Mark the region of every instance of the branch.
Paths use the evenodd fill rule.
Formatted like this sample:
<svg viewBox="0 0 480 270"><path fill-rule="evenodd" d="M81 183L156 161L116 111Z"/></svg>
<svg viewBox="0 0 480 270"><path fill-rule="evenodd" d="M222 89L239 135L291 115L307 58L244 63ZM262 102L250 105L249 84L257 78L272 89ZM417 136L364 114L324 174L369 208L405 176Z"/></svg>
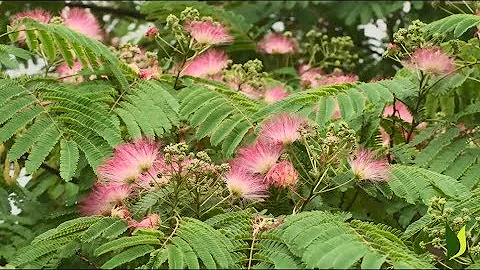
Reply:
<svg viewBox="0 0 480 270"><path fill-rule="evenodd" d="M138 19L145 20L145 15L141 14L141 13L129 10L123 9L118 9L111 7L99 6L92 4L84 4L80 2L69 2L71 3L66 3L66 6L74 7L89 8L95 11L110 13L120 16L126 16Z"/></svg>

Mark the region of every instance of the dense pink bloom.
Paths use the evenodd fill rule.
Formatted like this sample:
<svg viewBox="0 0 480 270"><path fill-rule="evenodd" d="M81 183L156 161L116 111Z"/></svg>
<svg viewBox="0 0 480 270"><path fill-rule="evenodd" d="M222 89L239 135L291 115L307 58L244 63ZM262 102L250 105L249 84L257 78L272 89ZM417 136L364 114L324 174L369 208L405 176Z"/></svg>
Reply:
<svg viewBox="0 0 480 270"><path fill-rule="evenodd" d="M261 199L267 196L267 186L263 182L261 176L256 176L244 169L238 166L233 162L230 170L225 176L226 184L231 194L242 198L249 199Z"/></svg>
<svg viewBox="0 0 480 270"><path fill-rule="evenodd" d="M52 17L52 14L49 12L39 8L37 8L37 9L20 12L12 16L11 21L12 25L18 23L18 21L24 18L29 18L37 21L43 23L48 23ZM24 44L26 36L25 32L24 31L20 31L17 40L19 43ZM18 29L20 30L25 29L25 25L20 25Z"/></svg>
<svg viewBox="0 0 480 270"><path fill-rule="evenodd" d="M125 185L106 184L98 182L96 182L91 191L86 198L80 201L79 206L79 210L82 215L110 215L113 208L118 205L129 196L131 191L129 187Z"/></svg>
<svg viewBox="0 0 480 270"><path fill-rule="evenodd" d="M150 228L154 229L159 227L160 225L160 219L159 215L155 214L151 214L142 220L143 221L138 222L134 220L130 220L129 223L129 227L138 228L142 228L146 229Z"/></svg>
<svg viewBox="0 0 480 270"><path fill-rule="evenodd" d="M298 71L300 78L301 84L305 87L309 87L314 88L312 87L317 87L320 85L319 82L322 77L324 73L321 68L311 68L309 65L303 64L299 66Z"/></svg>
<svg viewBox="0 0 480 270"><path fill-rule="evenodd" d="M307 124L306 119L298 115L291 114L285 113L281 113L273 116L269 119L265 121L260 132L259 137L263 141L271 143L276 143L289 144L295 141L300 137L299 129Z"/></svg>
<svg viewBox="0 0 480 270"><path fill-rule="evenodd" d="M282 161L282 162L275 164L268 172L264 180L269 184L274 185L280 187L294 187L298 181L298 177L299 177L298 173L292 164L288 161Z"/></svg>
<svg viewBox="0 0 480 270"><path fill-rule="evenodd" d="M64 82L77 83L79 83L83 81L83 77L81 75L77 75L79 71L83 69L82 63L79 61L75 61L73 66L70 68L66 62L63 63L58 66L55 71L61 78L65 77L67 78L60 79Z"/></svg>
<svg viewBox="0 0 480 270"><path fill-rule="evenodd" d="M270 104L282 99L286 98L289 94L282 85L278 85L265 91L264 100L267 104Z"/></svg>
<svg viewBox="0 0 480 270"><path fill-rule="evenodd" d="M39 22L44 23L48 23L52 17L51 13L40 8L37 8L37 9L20 12L12 16L11 21L12 23L16 23L19 20L25 18L30 18Z"/></svg>
<svg viewBox="0 0 480 270"><path fill-rule="evenodd" d="M430 47L428 48L420 48L416 50L413 54L410 59L402 62L404 66L420 70L426 73L437 75L445 75L453 72L455 68L455 64L454 60L450 58L447 54L442 51L440 47Z"/></svg>
<svg viewBox="0 0 480 270"><path fill-rule="evenodd" d="M259 140L254 143L238 150L238 153L241 155L235 161L235 165L242 167L253 173L259 173L263 174L267 173L270 168L274 165L282 153L284 147L279 143L272 143L264 142Z"/></svg>
<svg viewBox="0 0 480 270"><path fill-rule="evenodd" d="M149 171L159 155L160 144L146 138L142 138L130 143L125 143L116 147L114 155L98 168L99 175L104 179L119 184L132 184L140 177L142 173Z"/></svg>
<svg viewBox="0 0 480 270"><path fill-rule="evenodd" d="M155 26L149 26L149 27L146 32L145 35L145 36L149 38L158 35L159 31Z"/></svg>
<svg viewBox="0 0 480 270"><path fill-rule="evenodd" d="M181 75L189 75L198 77L209 78L216 75L221 74L222 70L228 66L228 55L224 52L219 50L211 49L194 58L193 60L186 64L186 68L181 72Z"/></svg>
<svg viewBox="0 0 480 270"><path fill-rule="evenodd" d="M65 25L69 28L77 31L82 34L94 39L101 40L102 38L102 30L99 22L91 12L86 9L76 7L70 8L67 7L62 10L61 15Z"/></svg>
<svg viewBox="0 0 480 270"><path fill-rule="evenodd" d="M330 85L348 83L353 83L358 81L358 77L356 75L352 74L329 74L321 77L319 83L318 81L318 85Z"/></svg>
<svg viewBox="0 0 480 270"><path fill-rule="evenodd" d="M217 22L209 21L190 21L185 24L185 30L199 43L209 45L213 45L230 42L233 40L233 37L229 34L227 29L224 26Z"/></svg>
<svg viewBox="0 0 480 270"><path fill-rule="evenodd" d="M395 110L396 108L395 116L401 119L406 122L411 123L413 119L413 117L409 111L406 105L401 102L397 101L395 102ZM383 113L383 117L389 117L393 116L394 112L394 106L390 105L385 107Z"/></svg>
<svg viewBox="0 0 480 270"><path fill-rule="evenodd" d="M377 160L373 152L362 148L358 148L356 152L356 156L348 158L348 162L355 176L360 180L385 181L390 180L390 169L387 161L384 159Z"/></svg>
<svg viewBox="0 0 480 270"><path fill-rule="evenodd" d="M289 38L281 34L274 33L270 33L265 35L261 41L259 41L258 46L259 50L265 53L270 54L287 54L296 52L298 46L296 40L292 38Z"/></svg>

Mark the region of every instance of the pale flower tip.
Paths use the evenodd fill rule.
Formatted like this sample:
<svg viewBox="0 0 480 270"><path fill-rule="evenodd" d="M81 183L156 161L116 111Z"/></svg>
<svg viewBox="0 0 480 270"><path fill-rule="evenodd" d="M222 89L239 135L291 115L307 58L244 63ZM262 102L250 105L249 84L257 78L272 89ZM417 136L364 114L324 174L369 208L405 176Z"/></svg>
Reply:
<svg viewBox="0 0 480 270"><path fill-rule="evenodd" d="M411 68L420 70L428 74L439 75L447 75L453 73L455 69L455 64L454 60L447 55L440 47L429 47L427 48L418 48L412 55L408 60L402 62L404 66Z"/></svg>
<svg viewBox="0 0 480 270"><path fill-rule="evenodd" d="M218 44L227 43L233 41L233 37L229 34L227 29L224 26L217 22L203 20L201 21L190 21L185 24L185 29L198 43L206 45L214 45Z"/></svg>
<svg viewBox="0 0 480 270"><path fill-rule="evenodd" d="M287 37L284 35L276 33L269 33L262 38L258 43L258 47L261 52L269 54L289 54L297 52L298 46L297 41L293 38Z"/></svg>
<svg viewBox="0 0 480 270"><path fill-rule="evenodd" d="M387 159L377 159L372 151L366 150L362 148L358 148L354 156L347 159L353 173L358 180L368 180L380 182L387 181L391 178L391 174L389 165Z"/></svg>

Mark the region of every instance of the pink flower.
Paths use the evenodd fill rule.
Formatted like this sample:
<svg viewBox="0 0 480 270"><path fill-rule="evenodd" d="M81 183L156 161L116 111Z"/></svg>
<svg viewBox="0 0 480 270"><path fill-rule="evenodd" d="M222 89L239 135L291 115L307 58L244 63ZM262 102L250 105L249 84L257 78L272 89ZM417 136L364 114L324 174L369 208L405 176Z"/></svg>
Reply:
<svg viewBox="0 0 480 270"><path fill-rule="evenodd" d="M282 99L286 98L289 94L282 85L279 85L272 88L266 90L264 98L264 101L268 104L270 104Z"/></svg>
<svg viewBox="0 0 480 270"><path fill-rule="evenodd" d="M37 9L20 12L12 16L11 21L13 23L19 22L17 21L24 18L30 18L39 22L44 23L48 23L52 17L51 13L40 8L37 8Z"/></svg>
<svg viewBox="0 0 480 270"><path fill-rule="evenodd" d="M231 166L231 170L225 175L226 184L231 194L235 196L251 200L260 199L267 197L267 186L263 182L261 177L255 176L243 168L238 166L233 162Z"/></svg>
<svg viewBox="0 0 480 270"><path fill-rule="evenodd" d="M216 75L221 74L222 70L228 66L228 62L229 58L224 52L219 50L212 49L207 51L196 57L188 63L187 62L186 67L181 73L181 75L187 75L199 77L206 78L212 77Z"/></svg>
<svg viewBox="0 0 480 270"><path fill-rule="evenodd" d="M455 64L454 60L450 58L447 54L442 51L440 47L430 47L428 48L420 48L416 50L413 54L410 59L402 62L403 65L410 68L417 69L429 74L440 75L445 75L449 74L453 72L455 68Z"/></svg>
<svg viewBox="0 0 480 270"><path fill-rule="evenodd" d="M150 228L154 229L159 227L160 225L160 219L159 215L155 214L151 214L142 220L143 221L138 222L134 220L130 220L129 223L129 227L138 228Z"/></svg>
<svg viewBox="0 0 480 270"><path fill-rule="evenodd" d="M67 77L60 80L64 82L77 83L83 82L83 78L81 75L77 75L79 71L81 71L83 67L81 62L79 61L75 61L73 66L70 68L66 62L63 63L58 66L55 71L60 77L60 78L65 77Z"/></svg>
<svg viewBox="0 0 480 270"><path fill-rule="evenodd" d="M125 185L106 184L98 182L96 182L88 196L79 202L79 210L82 215L110 215L113 208L118 205L129 196L131 191L129 187Z"/></svg>
<svg viewBox="0 0 480 270"><path fill-rule="evenodd" d="M235 160L234 164L244 168L253 173L259 173L263 174L267 173L270 168L274 165L282 153L283 149L283 145L276 143L277 144L260 141L259 140L254 143L238 150L240 156Z"/></svg>
<svg viewBox="0 0 480 270"><path fill-rule="evenodd" d="M300 78L300 79L302 86L307 87L317 87L320 85L319 82L321 78L324 73L321 68L311 68L309 65L303 64L299 66L298 71Z"/></svg>
<svg viewBox="0 0 480 270"><path fill-rule="evenodd" d="M351 157L347 160L355 176L360 180L385 181L390 180L390 169L388 163L385 159L377 160L373 152L366 150L362 148L358 148L356 152L356 157Z"/></svg>
<svg viewBox="0 0 480 270"><path fill-rule="evenodd" d="M157 65L153 65L155 66L148 67L144 69L139 70L139 74L140 78L148 80L155 78L158 78L160 74L159 69Z"/></svg>
<svg viewBox="0 0 480 270"><path fill-rule="evenodd" d="M132 184L140 177L142 173L149 171L159 155L160 144L146 138L142 138L130 143L125 143L116 147L114 155L98 168L98 174L104 179L119 184Z"/></svg>
<svg viewBox="0 0 480 270"><path fill-rule="evenodd" d="M37 9L20 12L12 16L11 20L10 20L12 25L18 23L21 19L25 18L29 18L37 21L41 23L48 23L52 17L52 14L49 12L39 8L37 8ZM26 35L24 31L20 31L17 40L19 43L24 44L25 42ZM25 25L20 25L17 29L21 30L25 29Z"/></svg>
<svg viewBox="0 0 480 270"><path fill-rule="evenodd" d="M322 77L318 84L320 86L327 85L331 85L347 83L353 83L358 81L358 77L356 75L352 74L329 74Z"/></svg>
<svg viewBox="0 0 480 270"><path fill-rule="evenodd" d="M224 26L217 22L207 21L190 21L185 24L185 30L199 43L207 45L214 45L223 43L227 43L233 41L233 37L229 34L227 29Z"/></svg>
<svg viewBox="0 0 480 270"><path fill-rule="evenodd" d="M263 141L275 144L281 143L282 144L289 144L295 141L300 138L299 128L305 126L307 122L306 119L300 116L286 113L283 113L272 116L269 120L265 121L259 134L259 138Z"/></svg>
<svg viewBox="0 0 480 270"><path fill-rule="evenodd" d="M287 54L296 52L298 45L295 39L287 37L281 34L274 33L270 33L265 35L262 40L258 42L258 47L260 51L268 54Z"/></svg>
<svg viewBox="0 0 480 270"><path fill-rule="evenodd" d="M288 161L282 161L282 162L275 164L268 172L264 180L269 184L274 185L280 187L291 187L291 188L295 187L299 177L298 173L292 164Z"/></svg>
<svg viewBox="0 0 480 270"><path fill-rule="evenodd" d="M69 28L96 40L102 40L102 30L98 21L92 13L86 9L76 7L70 8L67 7L62 10L61 15L65 25Z"/></svg>
<svg viewBox="0 0 480 270"><path fill-rule="evenodd" d="M395 116L406 122L411 123L413 119L413 117L409 111L406 105L401 102L397 101L395 102L395 107L396 113L395 111ZM394 106L390 105L385 107L383 113L383 117L390 117L394 115Z"/></svg>
<svg viewBox="0 0 480 270"><path fill-rule="evenodd" d="M149 26L149 27L146 32L145 35L148 38L150 38L155 36L159 34L159 29L154 26Z"/></svg>

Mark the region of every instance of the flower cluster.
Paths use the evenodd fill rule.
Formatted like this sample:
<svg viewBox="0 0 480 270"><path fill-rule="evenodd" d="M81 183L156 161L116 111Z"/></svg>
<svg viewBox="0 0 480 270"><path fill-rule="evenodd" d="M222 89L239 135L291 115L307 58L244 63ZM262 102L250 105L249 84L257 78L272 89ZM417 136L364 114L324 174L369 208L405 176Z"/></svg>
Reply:
<svg viewBox="0 0 480 270"><path fill-rule="evenodd" d="M331 73L327 74L320 68L313 68L305 64L299 65L298 71L301 83L305 88L313 88L323 86L339 84L346 83L354 83L358 81L358 76L351 74L346 74L339 70L336 70Z"/></svg>
<svg viewBox="0 0 480 270"><path fill-rule="evenodd" d="M425 48L420 48L414 51L412 55L406 60L402 62L403 65L410 68L420 70L426 74L439 75L448 75L452 73L455 68L455 64L454 60L449 57L446 53L444 53L440 47L423 47Z"/></svg>
<svg viewBox="0 0 480 270"><path fill-rule="evenodd" d="M300 138L299 130L306 126L306 120L296 115L284 114L275 115L265 122L257 140L251 144L238 150L238 156L230 161L231 170L225 177L228 188L233 195L247 199L260 199L266 197L266 193L269 185L285 188L294 188L298 180L298 173L290 162L285 160L279 160L284 151L284 147L289 144Z"/></svg>
<svg viewBox="0 0 480 270"><path fill-rule="evenodd" d="M165 146L162 151L160 143L147 138L141 138L131 142L118 145L115 149L113 156L106 160L98 167L97 172L99 177L92 190L84 199L79 202L79 210L82 215L108 215L120 217L128 221L130 226L137 228L158 227L161 218L156 214L151 214L139 222L132 219L126 201L134 199L144 192L148 192L158 189L168 190L166 186L189 181L196 181L207 178L215 179L222 175L228 170L228 166L212 164L210 158L205 152L191 153L187 154L188 146L183 143Z"/></svg>
<svg viewBox="0 0 480 270"><path fill-rule="evenodd" d="M331 37L319 31L312 29L306 33L304 42L302 42L302 50L309 59L309 64L313 64L323 69L337 68L345 70L350 70L355 67L358 61L358 54L350 53L354 50L355 46L351 37L347 36L337 37Z"/></svg>
<svg viewBox="0 0 480 270"><path fill-rule="evenodd" d="M137 45L133 45L129 43L121 45L117 48L111 48L117 56L117 57L123 61L136 72L139 76L141 78L149 80L150 79L155 79L159 77L161 73L161 69L158 65L157 54L153 52L143 50L139 47Z"/></svg>
<svg viewBox="0 0 480 270"><path fill-rule="evenodd" d="M103 32L99 22L91 12L87 9L75 7L74 8L66 7L60 12L60 18L57 18L55 21L59 20L67 27L91 38L99 40L103 39ZM50 12L49 12L39 8L33 10L25 11L13 15L10 21L12 25L16 26L20 30L22 30L26 27L22 24L20 24L20 20L24 18L29 18L42 23L52 23L54 18ZM17 39L20 44L24 44L25 37L25 33L21 31Z"/></svg>

